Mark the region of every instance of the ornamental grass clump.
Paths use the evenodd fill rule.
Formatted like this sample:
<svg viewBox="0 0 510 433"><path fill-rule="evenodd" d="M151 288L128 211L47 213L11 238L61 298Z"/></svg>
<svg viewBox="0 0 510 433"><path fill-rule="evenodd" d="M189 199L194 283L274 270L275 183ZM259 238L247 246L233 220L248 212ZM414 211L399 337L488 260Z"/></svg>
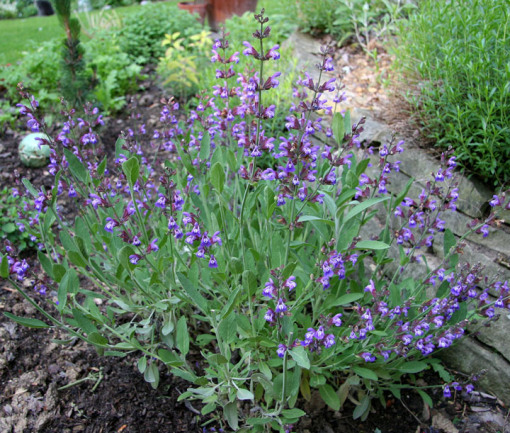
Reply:
<svg viewBox="0 0 510 433"><path fill-rule="evenodd" d="M19 323L38 328L58 328L93 345L102 356L136 356L138 369L153 387L158 387L162 367L190 383L180 398L202 402L201 413L216 419L221 426L240 431L289 431L304 413L298 397L309 401L315 388L330 407L338 411L348 397L357 404L353 417L366 419L375 399L383 399L385 391L400 397L401 389L411 386L401 376L431 368L449 377L432 355L463 337L468 322L495 320L498 308L510 308L508 283L490 279L479 265L459 264L462 241L445 231L445 258L437 268L428 268L425 279L406 278L406 270L445 227L441 215L454 211L458 195L454 173L455 157L444 156L438 169L418 197L407 196L411 183L396 197L387 192L391 173L399 170L398 156L403 150L403 142L390 142L377 149L363 148L359 140L364 120L352 125L347 114L334 113L330 129L324 117L334 112L324 95L332 91L336 102L343 98L336 80L321 78L334 68L330 49L322 49L318 81L305 73L296 83L294 104L286 119L287 137L266 136L265 127L275 113L270 91L279 85L280 73L265 74L267 63L279 60L279 45L264 46L271 29L263 12L257 15L253 43L244 42L243 55L255 58L259 67L251 74L235 73L239 52L232 51L225 34L214 43L212 59L218 66L218 84L193 110L183 113L175 100L165 101L161 111L161 127L149 134L144 126L117 140L114 162L99 157L101 117L96 110L87 107L84 118L77 119L74 110L66 110L62 130L48 143L52 149L50 171L56 178L52 190L36 189L26 179L22 181L38 213L42 244L38 256L45 277L16 256L15 246L8 244L0 271L42 314L44 320L7 315ZM379 233L363 234L363 226L385 207L387 224ZM37 116L37 103L21 106L32 130L45 128ZM47 305L40 305L20 282L29 278L37 290L47 293ZM484 221L476 222L466 232L486 234L497 221L493 214ZM365 174L369 164L366 155L379 151L378 175ZM75 204L79 215L70 222L62 211L70 202ZM451 386L471 392L471 382L444 385L447 395ZM494 208L510 205L503 193L491 202ZM324 131L328 143L316 141L313 134ZM394 247L401 253L395 261L387 253ZM425 401L432 403L426 391L418 390ZM394 272L386 269L396 261Z"/></svg>

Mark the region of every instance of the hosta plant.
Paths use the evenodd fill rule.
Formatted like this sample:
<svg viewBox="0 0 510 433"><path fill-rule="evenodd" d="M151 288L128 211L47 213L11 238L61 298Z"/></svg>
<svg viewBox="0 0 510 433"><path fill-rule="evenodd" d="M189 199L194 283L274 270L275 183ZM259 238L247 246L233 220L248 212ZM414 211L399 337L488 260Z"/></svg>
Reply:
<svg viewBox="0 0 510 433"><path fill-rule="evenodd" d="M162 367L190 383L180 399L200 400L202 415L211 414L224 427L241 431L289 431L304 413L300 398L310 400L314 388L331 408L338 410L348 397L357 404L353 417L366 419L374 401L390 391L398 398L402 388L413 386L401 377L431 368L444 372L432 353L455 342L472 319L491 320L499 308L509 308L508 284L485 277L480 266L459 265L460 242L446 231L443 263L419 280L408 276L406 271L445 226L441 214L454 211L458 193L454 177L455 158L444 156L438 171L416 198L409 195L410 184L395 197L386 191L390 174L399 169L398 155L404 150L401 142L386 143L377 150L361 147L359 140L363 119L352 125L348 113L321 118L335 111L324 96L333 91L335 101L342 99L334 78L322 79L333 68L330 49L322 49L318 80L305 73L296 83L294 105L286 118L287 138L271 137L264 131L275 112L270 91L279 85L280 73L266 74L266 65L279 59L279 46L264 46L270 29L262 12L256 15L255 43L245 42L242 55L251 56L259 65L251 75L234 72L239 53L231 51L225 36L214 42L212 59L218 66L218 83L193 111L182 112L174 100L165 101L160 114L161 127L149 134L144 126L118 140L113 161L97 158L100 143L96 128L101 121L96 110L86 109L87 117L77 119L73 110L67 112L62 130L49 143L53 150L49 170L56 178L52 190L37 189L26 180L22 181L38 212L43 242L37 257L46 275L42 278L8 246L0 271L42 314L44 320L7 315L22 324L44 328L60 328L93 345L102 356L136 356L139 372L156 388ZM20 106L32 130L45 128L37 116L36 102ZM50 295L41 307L19 283L29 277L37 289ZM366 235L363 229L377 213L386 211L386 227ZM468 233L486 234L496 220L492 214L486 221L474 222ZM377 175L367 175L370 152L379 152ZM66 220L62 206L73 206L79 211L74 220ZM494 207L509 206L502 195L491 200ZM394 247L401 253L397 260L387 254ZM323 132L327 143L313 139L317 132ZM430 395L420 388L420 395L431 405ZM471 383L452 385L471 391Z"/></svg>

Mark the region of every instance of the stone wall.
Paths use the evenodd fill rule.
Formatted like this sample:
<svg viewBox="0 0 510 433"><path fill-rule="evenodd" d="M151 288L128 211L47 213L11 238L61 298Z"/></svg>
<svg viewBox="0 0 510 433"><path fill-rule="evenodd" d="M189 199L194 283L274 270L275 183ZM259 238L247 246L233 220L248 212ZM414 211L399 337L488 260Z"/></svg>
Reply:
<svg viewBox="0 0 510 433"><path fill-rule="evenodd" d="M467 374L474 374L487 371L480 382L482 386L496 394L503 401L510 405L510 339L507 335L510 331L510 314L508 310L498 309L499 319L488 327L483 326L479 329L471 328L469 336L453 347L439 354L449 366ZM487 275L510 280L510 230L506 223L499 229L491 229L488 238L477 235L470 236L465 240L466 246L459 263L482 264ZM459 238L467 231L467 223L473 219L482 217L489 207L488 203L492 198L491 190L479 182L460 175L459 189L458 212L454 213L449 212L442 215L447 227ZM438 162L425 151L417 147L411 147L397 158L402 161L400 172L392 175L388 190L394 193L401 191L411 177L417 180L409 195L416 197L420 192L424 182L437 172ZM362 117L366 117L365 130L361 136L361 140L379 143L388 142L392 136L392 132L388 126L374 120L374 113L364 110L354 110L351 118L356 122ZM427 262L432 266L439 263L443 256L442 233L435 238L432 249L427 255ZM383 225L383 221L375 221L365 228L365 235L377 233ZM408 271L415 276L426 274L425 265L416 264ZM398 253L394 250L393 254L397 257Z"/></svg>
<svg viewBox="0 0 510 433"><path fill-rule="evenodd" d="M477 374L483 370L487 372L480 381L481 386L495 394L507 404L510 404L510 339L507 335L510 331L510 311L498 310L499 319L490 326L479 329L470 329L470 335L454 347L444 351L440 355L450 367L468 374ZM500 230L491 230L489 237L473 236L467 238L464 253L460 258L461 262L473 264L480 263L484 266L487 275L497 275L501 279L510 279L510 226L504 224ZM482 183L460 176L458 212L444 214L447 226L458 238L466 232L466 224L474 218L482 217L489 207L488 203L492 196L491 190ZM431 178L431 174L436 173L439 164L429 153L414 144L398 157L401 162L400 172L392 175L388 190L392 192L400 192L412 176L416 181L409 194L417 197L424 183ZM355 99L351 97L342 108L350 109L352 122L357 122L362 117L366 118L361 140L371 142L375 144L389 142L395 134L389 126L376 120L382 116L376 111L354 109ZM305 35L296 33L288 40L298 61L298 67L304 68L316 79L318 74L312 67L318 62L319 42ZM442 235L436 237L432 250L427 252L427 262L432 266L439 264L443 255ZM365 236L379 232L383 225L382 221L373 218L364 228ZM416 264L408 270L417 278L426 274L425 265ZM503 216L510 220L510 212ZM391 252L398 258L398 251ZM349 97L349 89L345 90ZM326 81L331 76L325 76Z"/></svg>

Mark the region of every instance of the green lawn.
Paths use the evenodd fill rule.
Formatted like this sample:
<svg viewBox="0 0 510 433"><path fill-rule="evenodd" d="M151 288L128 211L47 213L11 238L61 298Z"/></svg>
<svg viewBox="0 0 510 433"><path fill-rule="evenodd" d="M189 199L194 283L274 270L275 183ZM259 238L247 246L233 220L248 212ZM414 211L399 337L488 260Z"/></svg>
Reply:
<svg viewBox="0 0 510 433"><path fill-rule="evenodd" d="M13 63L20 59L23 51L31 50L41 42L48 41L55 38L64 38L64 33L55 15L47 17L34 17L22 19L8 20L0 20L0 35L2 48L0 52L0 64ZM109 17L113 18L126 16L134 12L143 7L139 5L122 7L102 12L98 11L94 11L89 14L83 13L78 14L80 20L85 29L85 34L90 22L96 21L101 17ZM163 8L177 3L178 0L171 0L160 4Z"/></svg>
<svg viewBox="0 0 510 433"><path fill-rule="evenodd" d="M13 63L22 58L22 53L36 47L38 43L50 40L56 38L64 38L64 33L55 15L48 17L35 17L22 19L8 20L0 20L0 36L2 48L0 52L0 64ZM84 29L85 38L91 22L96 22L101 18L105 19L109 17L114 20L120 17L126 16L144 7L139 5L132 5L134 6L122 7L102 12L98 11L93 11L90 15L86 13L79 13L78 15ZM269 15L277 13L284 13L285 6L284 3L290 0L285 0L280 3L274 0L259 0L257 9L264 8ZM176 4L179 0L169 0L159 3L162 7L168 7Z"/></svg>

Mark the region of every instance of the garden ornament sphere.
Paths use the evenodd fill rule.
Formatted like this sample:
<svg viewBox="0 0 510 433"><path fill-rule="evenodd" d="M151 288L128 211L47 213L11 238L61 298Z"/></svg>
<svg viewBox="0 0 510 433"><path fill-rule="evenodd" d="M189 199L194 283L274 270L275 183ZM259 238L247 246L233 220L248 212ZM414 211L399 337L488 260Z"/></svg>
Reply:
<svg viewBox="0 0 510 433"><path fill-rule="evenodd" d="M42 167L48 164L50 153L50 148L48 145L42 144L40 138L49 140L48 136L43 133L31 133L23 138L18 149L20 161L26 166L33 168Z"/></svg>

